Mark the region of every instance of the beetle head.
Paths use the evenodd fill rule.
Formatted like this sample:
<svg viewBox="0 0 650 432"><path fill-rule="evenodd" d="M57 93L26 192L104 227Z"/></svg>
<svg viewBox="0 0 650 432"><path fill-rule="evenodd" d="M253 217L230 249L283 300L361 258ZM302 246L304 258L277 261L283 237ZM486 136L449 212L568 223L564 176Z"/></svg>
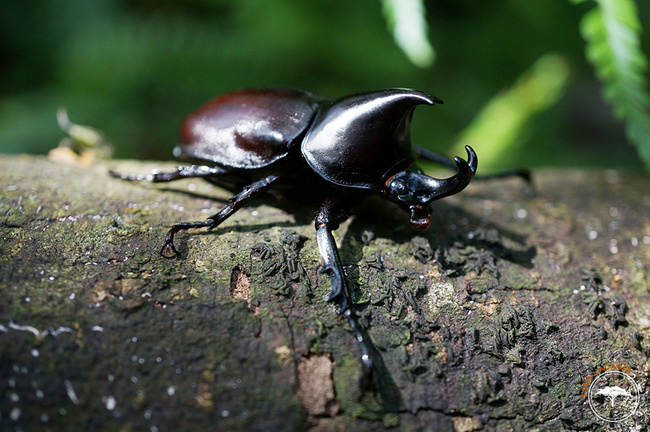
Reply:
<svg viewBox="0 0 650 432"><path fill-rule="evenodd" d="M438 199L455 194L463 190L472 180L476 172L478 159L472 147L466 146L468 157L467 162L459 157L453 158L459 171L454 175L445 179L438 179L423 174L417 167L399 172L388 179L385 184L384 194L391 200L399 204L410 212L410 222L412 227L416 229L425 229L429 226L430 208L430 203Z"/></svg>

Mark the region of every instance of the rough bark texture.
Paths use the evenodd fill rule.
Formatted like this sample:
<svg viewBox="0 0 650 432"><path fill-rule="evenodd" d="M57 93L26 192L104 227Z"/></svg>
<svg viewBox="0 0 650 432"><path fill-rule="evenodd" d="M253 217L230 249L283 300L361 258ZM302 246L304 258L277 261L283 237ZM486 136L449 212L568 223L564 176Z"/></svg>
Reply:
<svg viewBox="0 0 650 432"><path fill-rule="evenodd" d="M515 180L473 184L462 194L437 203L429 232L412 232L405 214L381 199L370 199L335 235L356 297L357 311L372 340L377 371L373 391L360 391L358 348L346 320L323 300L330 285L321 273L312 220L315 209L269 197L243 209L216 230L181 233L176 238L182 256L169 260L158 255L170 223L202 219L219 210L230 194L201 180L187 180L159 185L128 183L108 177L105 164L86 169L57 165L41 157L4 156L0 166L0 430L175 431L218 430L328 430L373 431L378 429L459 431L534 430L649 430L648 408L650 333L650 184L646 176L610 171L544 171L536 173L537 197L526 197L524 185ZM583 383L592 372L611 363L626 365L641 391L641 404L633 416L621 423L605 423L596 417L581 394ZM170 167L169 163L113 162L109 167L135 173Z"/></svg>

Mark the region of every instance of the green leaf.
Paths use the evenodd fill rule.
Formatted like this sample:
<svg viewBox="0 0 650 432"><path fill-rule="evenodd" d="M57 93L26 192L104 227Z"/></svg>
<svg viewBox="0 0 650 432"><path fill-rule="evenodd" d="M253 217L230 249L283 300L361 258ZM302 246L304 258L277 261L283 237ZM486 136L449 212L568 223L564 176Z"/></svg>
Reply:
<svg viewBox="0 0 650 432"><path fill-rule="evenodd" d="M384 15L395 40L398 45L415 65L421 67L427 67L432 65L435 59L435 52L427 37L427 24L425 16L425 10L422 0L382 0Z"/></svg>
<svg viewBox="0 0 650 432"><path fill-rule="evenodd" d="M634 0L593 0L597 5L585 14L581 22L581 33L586 42L586 57L595 69L595 73L604 85L604 98L614 105L616 116L625 121L628 139L635 145L640 156L650 170L650 96L646 89L645 74L647 70L648 62L640 47L640 35L642 28ZM571 0L575 3L582 3L588 0Z"/></svg>
<svg viewBox="0 0 650 432"><path fill-rule="evenodd" d="M472 122L461 134L454 146L452 153L461 155L466 144L472 146L480 156L479 160L481 169L499 167L503 160L516 148L524 144L521 138L522 132L534 117L545 110L556 104L564 92L569 75L569 69L566 61L563 57L548 54L540 58L526 71L522 74L514 85L493 97L481 110Z"/></svg>

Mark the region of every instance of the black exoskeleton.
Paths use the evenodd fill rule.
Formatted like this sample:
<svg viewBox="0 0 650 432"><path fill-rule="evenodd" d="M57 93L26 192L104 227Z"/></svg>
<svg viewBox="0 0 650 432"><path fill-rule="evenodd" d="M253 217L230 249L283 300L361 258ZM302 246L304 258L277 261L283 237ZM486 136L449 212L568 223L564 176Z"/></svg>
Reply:
<svg viewBox="0 0 650 432"><path fill-rule="evenodd" d="M326 300L338 303L340 313L346 316L356 335L362 352L361 359L366 380L370 378L373 368L369 350L370 345L352 308L350 291L332 232L347 218L349 209L364 195L373 193L381 195L408 211L412 228L423 229L428 227L431 201L461 192L470 182L477 171L477 156L471 147L466 147L467 161L456 157L453 161L422 149L412 149L410 137L410 128L413 111L417 105L434 105L443 101L418 91L401 89L351 95L334 101L321 99L305 91L286 89L257 89L236 91L212 100L187 117L182 127L179 146L175 150L175 155L198 164L178 167L174 172L132 176L112 172L113 176L126 180L144 180L154 182L165 182L183 178L199 177L237 192L222 210L203 221L180 223L172 226L166 237L161 254L167 257L175 256L174 236L178 231L195 228L214 229L251 199L270 189L276 187L320 199L322 204L315 221L317 243L323 262L323 271L330 276L331 290ZM457 173L447 179L438 179L427 176L416 166L414 153L418 156L456 169Z"/></svg>

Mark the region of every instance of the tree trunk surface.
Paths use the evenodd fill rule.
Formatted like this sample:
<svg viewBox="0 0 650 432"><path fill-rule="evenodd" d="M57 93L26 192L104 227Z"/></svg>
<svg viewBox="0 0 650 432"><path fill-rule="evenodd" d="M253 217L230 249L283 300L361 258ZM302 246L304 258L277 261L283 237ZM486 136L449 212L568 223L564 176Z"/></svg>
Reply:
<svg viewBox="0 0 650 432"><path fill-rule="evenodd" d="M650 348L650 184L648 176L614 171L543 170L534 174L537 195L530 197L518 179L476 182L461 194L436 203L429 231L412 232L406 213L379 198L369 198L335 234L356 305L354 309L371 340L376 368L370 389L362 389L359 347L348 323L325 298L330 288L327 276L319 272L321 263L313 228L314 206L268 195L243 208L214 231L194 230L177 233L178 259L165 259L158 254L170 224L204 219L222 208L232 193L197 179L158 184L124 182L108 176L109 168L135 174L174 167L169 163L114 161L85 168L57 164L39 156L2 156L0 166L0 431L236 431L363 431L390 430L473 431L649 430ZM638 387L637 394L614 397L612 393L585 398L589 385L613 371L624 372ZM614 414L616 409L631 413L622 421L606 422L596 413Z"/></svg>

